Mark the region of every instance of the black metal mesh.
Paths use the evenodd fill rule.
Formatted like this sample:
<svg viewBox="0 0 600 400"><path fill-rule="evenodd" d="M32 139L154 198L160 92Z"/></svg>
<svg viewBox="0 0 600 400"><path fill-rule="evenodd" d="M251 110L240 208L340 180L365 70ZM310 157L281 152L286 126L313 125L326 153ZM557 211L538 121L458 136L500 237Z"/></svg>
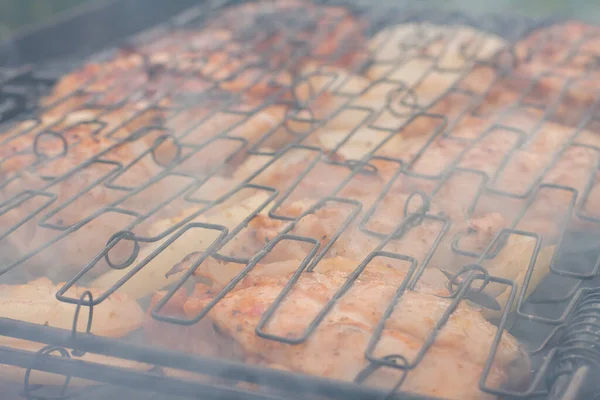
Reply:
<svg viewBox="0 0 600 400"><path fill-rule="evenodd" d="M49 91L52 80L31 69L0 74L0 120L4 121L2 164L0 217L6 220L0 240L8 243L0 269L6 283L16 283L41 274L66 282L56 294L57 300L78 305L72 333L4 319L0 321L1 334L49 344L36 354L2 347L6 363L175 395L223 398L291 398L316 395L333 398L413 397L402 391L402 382L421 361L460 304L468 301L493 309L497 302L484 292L487 286L503 287L508 299L496 318L498 329L479 383L483 392L514 397L547 396L554 381L566 373L553 365L568 365L571 347L552 348L552 329L575 318L588 288L596 286L599 264L594 235L567 229L574 219L593 230L598 218L587 202L595 187L600 148L581 139L583 129L593 130L597 119L595 89L585 86L594 73L593 67L581 76L567 76L557 64L538 74L524 74L521 68L536 57L537 41L524 56L517 41L536 28L550 24L495 16L472 18L459 14L429 10L346 7L365 24L369 36L390 24L424 22L473 26L509 38L509 45L488 60L479 60L468 44L459 49L464 66L443 67L443 49L438 56L414 54L426 39L418 28L397 45L430 65L415 82L408 83L392 73L411 62L412 57L387 61L358 60L349 68L359 74L378 66L391 69L359 92L345 92L343 76L324 67L344 62L361 45L342 38L333 52L324 52L320 47L345 19L325 14L322 8L273 12L247 22L226 16L225 2L212 2L192 10L98 58L109 63L80 74L88 79L37 107L33 101ZM353 380L361 384L382 369L397 370L397 384L387 392L330 380L300 376L74 332L77 321L93 309L174 248L181 237L190 232L212 236L191 258L150 313L155 320L183 326L196 324L278 246L297 246L307 251L290 280L261 318L255 333L263 339L296 345L308 340L340 298L348 293L374 259L394 260L411 267L377 326L365 355L370 365ZM390 316L406 291L416 291L439 246L451 234L451 252L471 260L448 274L449 303L413 359L402 354L380 357L374 354ZM312 272L353 227L375 244L298 337L268 332L268 324L304 274ZM453 217L434 209L445 200L446 189L463 174L480 180L464 208L466 219L476 218L478 205L488 196L513 209L512 217L479 251L468 247L468 236L453 230ZM196 315L184 318L162 313L181 287L188 286L194 273L209 259L242 265L237 275ZM527 388L490 387L487 381L503 335L508 330L531 349L534 376ZM545 158L542 166L518 192L502 185L512 166L547 122L564 123L573 135ZM547 241L529 220L538 200L562 199L554 214L558 255L553 255L548 275L532 294L528 291L536 260ZM186 382L167 375L92 364L77 360L88 351L216 377L223 382ZM534 240L528 269L514 280L496 276L486 269L512 237ZM391 230L383 231L372 222L394 193L393 186L405 180L424 181L431 191L413 190L400 206ZM571 150L596 156L580 187L548 178ZM258 214L288 224L256 251L232 250L232 245L248 238L248 225ZM296 233L305 218L332 207L348 210L327 239ZM486 141L503 134L511 139L492 173L467 165L472 152L485 150ZM304 154L305 165L280 187L260 183L261 176L294 153ZM393 156L388 147L401 134L420 125L428 126L428 140L407 157ZM261 199L231 226L201 219L230 202L253 197ZM388 250L391 243L403 242L419 228L435 225L428 249L420 257ZM23 395L29 398L104 397L104 388L74 388L49 395L27 375ZM314 140L319 130L347 114L362 115L332 147L319 146ZM111 270L125 270L124 275L98 295L69 296L69 289ZM296 194L329 170L338 181L317 187L312 203L298 215L289 214ZM383 167L394 171L368 205L347 194L353 184L383 177ZM249 139L239 134L259 112L282 108L286 112L259 136ZM310 103L321 95L309 85L312 78L330 79L328 92L340 105L324 116ZM423 160L440 139L457 153L435 171L424 169ZM430 77L460 76L441 93L429 98L420 97L418 86ZM357 158L342 156L364 128L376 133L377 142ZM238 22L237 35L203 41L195 36L200 28L224 29ZM224 183L218 179L230 176L241 161L262 160L252 174ZM142 62L115 73L105 68L117 57L139 54ZM360 104L361 95L384 86L392 88L377 107ZM315 71L286 80L285 73L309 58L322 64ZM472 116L492 123L469 136L460 132L461 123ZM563 63L590 56L581 49L596 36L582 37ZM152 59L153 43L179 47L159 60ZM188 213L157 231L148 229L157 219L174 217L182 209ZM261 383L264 392L231 386L231 382ZM532 126L524 126L517 116L527 110L537 117ZM468 80L479 71L489 72L493 78L483 82ZM386 117L403 122L393 127L383 125ZM212 70L206 67L224 54L228 56ZM577 116L566 120L564 110L577 110ZM89 243L85 235L93 231L98 243ZM585 104L576 104L582 93L590 93ZM515 95L499 99L499 88ZM15 239L27 245L14 250ZM54 353L63 357L47 362Z"/></svg>

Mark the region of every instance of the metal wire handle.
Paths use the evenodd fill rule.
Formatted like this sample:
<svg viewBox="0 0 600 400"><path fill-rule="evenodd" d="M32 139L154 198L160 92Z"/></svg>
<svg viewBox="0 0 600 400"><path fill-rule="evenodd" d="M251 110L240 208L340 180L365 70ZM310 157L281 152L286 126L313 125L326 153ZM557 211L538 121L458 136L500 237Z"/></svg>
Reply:
<svg viewBox="0 0 600 400"><path fill-rule="evenodd" d="M395 371L401 371L400 378L397 380L392 389L382 396L381 400L386 400L392 397L396 391L400 388L406 379L409 371L409 362L403 355L395 354L384 356L384 360L395 363L398 367ZM386 367L385 365L376 363L371 363L356 375L354 382L360 384L364 382L378 370Z"/></svg>
<svg viewBox="0 0 600 400"><path fill-rule="evenodd" d="M58 395L44 394L34 394L34 392L38 392L46 385L32 384L30 382L31 371L35 368L36 362L41 362L40 360L44 357L57 353L62 357L68 358L84 356L87 352L75 349L70 352L63 347L48 345L38 351L32 365L26 370L24 378L24 388L21 396L29 400L64 400L74 396L73 394L69 395L66 394L71 377L67 375ZM89 290L85 290L81 295L77 304L74 315L71 333L71 340L76 343L77 327L78 321L81 308L84 304L86 297L88 302L89 311L85 334L90 334L91 332L93 317L93 295Z"/></svg>
<svg viewBox="0 0 600 400"><path fill-rule="evenodd" d="M563 327L561 337L557 345L557 350L546 382L550 392L549 398L553 400L570 400L587 397L598 392L598 384L594 378L600 370L600 288L594 288L581 293L570 316Z"/></svg>
<svg viewBox="0 0 600 400"><path fill-rule="evenodd" d="M456 295L455 306L462 298L472 300L468 294L478 294L483 295L483 290L489 282L498 277L491 277L481 265L477 264L469 264L454 275L449 276L449 288L452 293ZM143 239L135 236L131 230L124 230L114 235L108 242L106 252L104 253L107 264L114 269L121 269L129 267L138 255L139 249L139 242L143 242ZM430 199L424 192L411 194L404 206L404 215L406 222L402 227L393 233L388 239L398 238L405 234L410 227L421 224L424 220L433 218L434 216L428 214L430 207ZM313 109L309 107L305 110L296 111L286 110L286 116L283 126L287 131L290 136L294 136L299 140L309 135L311 131L322 123L314 114ZM403 113L404 107L410 109L417 108L419 101L413 89L404 85L400 85L399 89L388 94L386 104L387 110L393 115L397 117L408 116ZM134 241L134 248L129 258L124 262L120 264L113 264L109 258L108 250L116 245L122 239ZM77 308L75 312L71 339L75 344L77 337L77 322L82 304L90 307L86 332L89 334L91 330L93 307L94 300L90 292L86 291L81 296L77 302ZM287 41L293 42L293 32L300 30L287 26L287 22L292 23L296 21L287 18L283 24L276 18L265 18L256 26L269 25L266 30L282 30L286 37ZM402 369L402 365L408 365L407 359L400 355L392 355L385 359L389 363L378 364L374 369L372 364L362 373L358 375L356 381L361 381L365 379L380 366L390 366L387 364L394 364L398 369ZM155 141L151 155L154 161L163 167L167 167L158 160L155 151L167 138L171 138L177 154L174 159L168 165L181 162L181 146L177 139L169 135L165 135ZM63 143L63 155L66 155L67 150L67 144L64 136L58 136L47 132L38 135L34 144L33 153L37 155L39 159L50 158L42 152L38 142L42 135L56 136L53 138L47 138L55 141L60 139ZM345 163L348 168L353 169L361 168L364 173L377 174L378 170L374 165L348 159ZM159 65L151 65L146 57L144 57L144 67L149 78L159 78L162 73L166 71ZM293 126L288 126L290 121L295 118L299 122L304 122L306 125L298 124L295 125L309 126L307 130L301 129L295 132ZM483 276L483 283L475 289L465 288L466 284L470 284L475 276L479 278ZM417 197L421 197L422 201L417 211L413 212L409 211L411 208L409 203L414 203ZM466 59L472 57L469 53L470 49L466 46L461 46L460 51L461 56ZM26 384L26 392L30 394L36 389L31 386L28 381L30 375L27 375ZM256 37L251 30L250 34L245 33L241 35L243 39L254 40ZM400 387L406 376L406 368L401 378L391 393ZM64 350L66 357L70 357L69 353L62 348L53 348L53 351L57 351L62 355ZM78 350L73 350L72 356L83 356L85 352ZM420 150L417 156L407 165L412 166L424 150ZM512 48L508 50L510 55L516 64L517 60ZM453 308L449 308L444 316L444 320L447 320L452 312ZM300 115L293 115L300 112L309 114L307 118L300 118ZM433 336L425 347L430 346L435 338ZM127 140L134 140L142 136L132 136ZM131 212L130 214L141 220L142 217ZM97 303L101 302L104 294L96 299ZM236 75L231 75L229 78L240 75L243 71L238 71ZM214 83L218 83L223 80L219 80L215 76ZM311 98L315 95L314 90L309 93ZM224 244L225 240L218 241L218 245ZM299 45L295 47L298 47L302 53L302 47L308 47ZM294 88L302 82L297 82L294 82ZM223 232L229 238L235 236ZM311 29L311 26L306 26L301 29ZM41 352L40 356L48 355L48 353ZM459 248L456 245L454 249L458 253ZM431 141L438 135L431 136ZM463 295L458 295L462 288ZM393 19L394 22L400 22L400 20ZM253 67L258 65L248 65L248 67ZM461 281L467 283L462 286ZM86 305L86 298L90 301ZM445 21L449 17L443 17ZM313 89L309 84L309 90ZM200 259L196 267L201 263ZM269 216L273 217L270 211ZM157 241L153 239L148 241ZM439 242L436 242L435 248ZM50 352L51 348L46 350ZM453 87L454 90L459 88ZM249 44L248 48L252 48ZM445 118L443 122L447 122ZM77 281L76 277L73 281Z"/></svg>
<svg viewBox="0 0 600 400"><path fill-rule="evenodd" d="M62 357L71 358L71 356L67 350L58 346L47 345L40 349L36 354L34 361L30 367L26 370L24 378L24 385L23 392L19 394L29 400L63 400L72 396L66 395L66 393L71 377L66 375L63 385L62 385L58 395L44 394L34 394L34 392L38 392L46 385L32 385L30 382L30 378L31 372L34 368L37 362L40 362L41 359L54 353L58 353Z"/></svg>
<svg viewBox="0 0 600 400"><path fill-rule="evenodd" d="M77 304L74 316L71 335L72 341L75 342L76 340L78 317L85 298L87 297L89 302L88 303L89 311L87 324L86 329L86 334L90 334L92 325L93 317L93 296L89 290L85 290L81 295ZM72 351L72 355L77 357L81 357L86 354L86 352L75 349Z"/></svg>

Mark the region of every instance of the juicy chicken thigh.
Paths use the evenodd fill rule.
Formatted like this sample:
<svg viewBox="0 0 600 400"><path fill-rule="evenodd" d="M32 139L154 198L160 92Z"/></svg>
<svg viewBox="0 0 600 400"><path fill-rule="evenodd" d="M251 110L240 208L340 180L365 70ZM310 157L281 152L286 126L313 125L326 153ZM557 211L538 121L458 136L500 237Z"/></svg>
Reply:
<svg viewBox="0 0 600 400"><path fill-rule="evenodd" d="M262 315L274 301L290 278L289 270L297 268L299 261L285 263L259 265L230 292L212 308L208 315L222 334L230 338L250 360L257 358L286 369L336 379L352 381L370 363L364 358L368 343L387 306L392 301L407 272L374 262L367 266L348 291L341 297L312 334L302 344L292 345L258 337L255 330ZM480 391L477 384L496 328L485 321L478 311L465 304L460 304L438 335L437 339L416 367L408 372L402 390L455 399L484 399L493 397ZM344 282L357 264L341 257L322 261L314 272L304 273L265 328L268 333L290 338L298 337ZM436 292L424 285L415 290L403 293L386 325L374 350L375 358L399 353L411 363L441 316L451 301L436 296ZM518 343L505 332L500 343L499 351L486 383L490 387L498 387L508 382L508 377L517 371L527 374L528 362ZM178 296L186 315L192 317L202 310L215 296L216 290L199 283L194 293L187 298ZM390 368L383 368L365 383L389 391L401 376L403 371ZM164 335L168 330L160 332L161 324L152 322L146 328L154 326L155 331L148 334L168 340ZM191 346L203 336L189 337ZM196 347L196 352L212 351ZM164 295L158 294L155 301Z"/></svg>

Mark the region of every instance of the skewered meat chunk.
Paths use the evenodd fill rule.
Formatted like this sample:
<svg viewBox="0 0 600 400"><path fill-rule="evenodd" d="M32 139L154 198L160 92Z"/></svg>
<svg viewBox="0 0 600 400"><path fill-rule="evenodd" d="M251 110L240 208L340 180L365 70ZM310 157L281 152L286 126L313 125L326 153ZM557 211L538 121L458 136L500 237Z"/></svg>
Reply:
<svg viewBox="0 0 600 400"><path fill-rule="evenodd" d="M290 370L342 380L353 380L370 363L364 358L368 343L388 304L393 301L396 291L406 277L406 271L387 267L374 261L365 268L347 292L340 298L318 326L302 344L288 344L259 337L254 333L261 317L273 303L291 276L289 271L298 267L299 261L285 263L259 265L230 292L210 310L208 316L223 334L239 345L248 358L259 357L269 364L279 365ZM460 399L484 399L493 397L480 391L477 384L496 330L476 310L461 303L438 334L435 342L415 369L408 371L403 389L429 395ZM341 258L335 258L321 262L314 271L302 275L264 330L290 339L301 336L310 319L314 318L346 280L358 264ZM416 291L406 291L400 297L374 349L375 358L399 353L411 363L436 324L450 304L449 300L435 296L442 293L421 285ZM505 333L502 337L498 354L486 383L487 387L498 387L506 383L515 370L527 374L528 361L515 339ZM188 317L192 317L202 310L214 297L219 287L211 288L199 283L194 293L187 298L179 296L178 301L184 300L183 309ZM383 368L365 383L390 390L402 375L401 369ZM194 346L195 338L191 338L189 346ZM152 335L165 335L157 330ZM156 301L163 296L158 293Z"/></svg>

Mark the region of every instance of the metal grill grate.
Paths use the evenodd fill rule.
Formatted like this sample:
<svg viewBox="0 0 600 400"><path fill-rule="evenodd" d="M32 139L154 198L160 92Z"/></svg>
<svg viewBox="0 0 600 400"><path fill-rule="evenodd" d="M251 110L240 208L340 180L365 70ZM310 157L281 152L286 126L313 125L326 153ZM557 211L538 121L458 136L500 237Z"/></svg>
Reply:
<svg viewBox="0 0 600 400"><path fill-rule="evenodd" d="M0 207L3 283L15 285L44 275L59 283L55 301L76 306L72 330L0 318L1 335L48 344L35 353L9 344L0 348L2 362L28 369L22 396L29 398L103 397L102 387L60 388L57 396L48 385L35 385L34 369L171 395L216 398L422 398L405 390L407 380L437 344L446 326L469 304L477 306L497 325L476 381L483 393L518 398L537 396L566 398L582 384L566 385L563 377L584 375L597 366L597 304L598 246L594 202L599 160L596 73L600 29L569 23L565 26L492 16L475 20L454 13L403 9L368 9L326 2L305 6L292 2L266 3L264 15L252 15L253 6L212 2L193 9L97 58L96 63L78 67L50 89L52 79L31 68L0 75L0 120L4 121L0 159L2 200ZM112 339L93 335L94 311L111 299L129 294L148 307L149 326L166 335L194 328L265 263L287 261L298 262L250 333L276 346L302 346L318 335L328 317L379 264L406 270L374 325L364 353L366 367L349 382L300 375L142 344L133 339ZM377 348L405 298L427 292L431 269L441 272L447 287L442 310L430 324L414 354L382 354ZM357 262L313 316L305 316L300 332L274 333L269 327L289 306L299 285L337 254ZM532 363L532 378L523 386L490 383L508 331L528 348ZM196 312L170 313L181 293L209 269L228 278ZM85 361L86 352L155 365L142 370ZM509 41L485 57L481 55L493 41L482 32L458 30L461 25L499 34ZM395 381L388 390L374 389L365 383L382 371ZM387 29L398 24L412 24L402 35ZM196 374L194 379L169 373L173 369ZM540 283L544 262L549 272ZM80 293L74 287L98 287ZM260 384L261 390L238 384Z"/></svg>

